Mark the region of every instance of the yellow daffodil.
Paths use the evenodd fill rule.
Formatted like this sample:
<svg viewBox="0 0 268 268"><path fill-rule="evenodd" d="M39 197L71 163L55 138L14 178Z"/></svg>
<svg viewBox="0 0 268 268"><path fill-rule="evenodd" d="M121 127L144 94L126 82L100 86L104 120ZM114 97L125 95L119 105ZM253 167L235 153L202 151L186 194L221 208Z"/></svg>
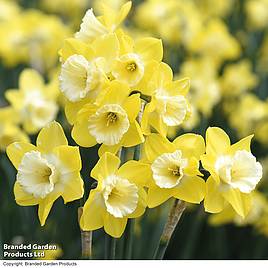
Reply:
<svg viewBox="0 0 268 268"><path fill-rule="evenodd" d="M32 69L25 69L21 74L19 80L19 89L11 89L6 91L6 97L11 104L13 108L17 111L20 116L20 119L26 132L31 134L35 133L47 124L55 119L57 114L58 108L57 104L55 100L55 92L50 89L49 91L44 83L43 79L39 73Z"/></svg>
<svg viewBox="0 0 268 268"><path fill-rule="evenodd" d="M266 0L247 0L245 3L245 10L247 18L247 23L249 28L256 30L260 30L263 29L268 26L268 15L266 11L268 8L268 1Z"/></svg>
<svg viewBox="0 0 268 268"><path fill-rule="evenodd" d="M18 124L19 120L19 116L16 112L12 107L3 107L5 108L0 108L0 149L1 151L5 151L6 147L10 144L16 141L26 142L30 141L27 135L21 130L17 124Z"/></svg>
<svg viewBox="0 0 268 268"><path fill-rule="evenodd" d="M97 188L91 191L88 199L83 208L83 213L80 220L80 225L83 230L92 231L104 227L105 232L114 237L120 237L123 233L127 223L128 218L136 218L141 216L145 212L147 195L145 191L132 175L133 169L125 164L119 168L120 163L120 159L111 153L105 153L101 157L96 165L91 172L91 177L97 180L98 184Z"/></svg>
<svg viewBox="0 0 268 268"><path fill-rule="evenodd" d="M241 137L248 135L251 133L255 132L255 138L264 144L266 144L267 140L265 137L265 133L264 131L266 126L266 122L268 122L268 103L260 99L256 95L250 94L245 94L244 96L237 101L237 100L232 101L225 105L225 109L228 115L229 123L233 128L237 130L238 136Z"/></svg>
<svg viewBox="0 0 268 268"><path fill-rule="evenodd" d="M211 58L211 60L217 62L215 63L220 63L225 60L234 59L239 57L241 50L240 46L238 42L229 32L227 27L223 21L217 18L215 18L208 21L206 25L205 23L203 31L199 31L198 35L192 40L190 50L193 52L198 53Z"/></svg>
<svg viewBox="0 0 268 268"><path fill-rule="evenodd" d="M140 101L139 94L136 94L129 96L130 90L128 86L117 81L112 81L105 96L99 99L98 103L94 104L85 104L77 114L72 133L72 137L80 146L87 147L91 147L98 143L102 145L99 151L100 156L105 151L117 152L121 146L128 147L134 146L143 142L144 140L140 127L136 120L138 114L140 109Z"/></svg>
<svg viewBox="0 0 268 268"><path fill-rule="evenodd" d="M165 138L158 134L152 134L147 137L145 143L145 153L146 159L139 161L130 161L124 164L133 170L130 175L145 186L149 188L148 193L148 207L152 208L160 205L170 198L173 197L192 203L199 203L203 200L205 192L205 181L198 175L202 175L199 171L199 159L205 150L205 146L203 138L199 135L189 133L178 137L171 143Z"/></svg>
<svg viewBox="0 0 268 268"><path fill-rule="evenodd" d="M62 40L68 37L71 33L68 27L56 16L44 14L40 11L32 9L27 9L27 11L22 11L11 19L6 21L1 24L0 31L0 37L2 41L0 47L0 56L8 66L14 66L20 63L27 63L35 69L43 72L56 65L58 61L58 51L62 44Z"/></svg>
<svg viewBox="0 0 268 268"><path fill-rule="evenodd" d="M118 27L123 21L129 13L132 3L129 1L121 7L119 11L114 9L107 5L106 6L103 2L102 9L103 12L101 17L96 17L93 12L93 9L89 9L86 13L82 21L79 32L76 33L75 37L78 39L88 43L92 42L93 40L106 34L115 32Z"/></svg>
<svg viewBox="0 0 268 268"><path fill-rule="evenodd" d="M161 40L159 39L148 37L139 39L135 41L133 40L127 35L122 32L118 34L120 45L120 56L116 59L114 69L113 67L112 73L113 77L118 80L127 83L131 87L135 87L139 88L139 83L146 76L151 74L157 64L157 62L161 62L163 55L163 49Z"/></svg>
<svg viewBox="0 0 268 268"><path fill-rule="evenodd" d="M97 39L89 45L79 40L73 38L65 40L64 45L60 52L62 63L60 78L60 87L62 92L69 102L72 108L72 103L77 103L82 101L92 102L103 88L108 81L108 76L110 73L114 62L119 52L119 43L115 34L107 34Z"/></svg>
<svg viewBox="0 0 268 268"><path fill-rule="evenodd" d="M230 203L234 209L240 216L245 217L248 213L251 207L251 194L262 177L262 167L250 151L250 143L253 135L247 137L232 145L228 136L222 129L215 127L209 127L206 133L206 154L201 157L202 164L205 169L209 171L211 175L206 182L206 194L204 202L205 210L212 213L217 213L223 210L225 203Z"/></svg>
<svg viewBox="0 0 268 268"><path fill-rule="evenodd" d="M250 90L257 86L258 82L258 77L252 72L252 68L251 64L249 60L244 60L235 64L231 64L226 66L224 70L223 75L220 80L222 93L225 96L237 96L241 95L244 91Z"/></svg>
<svg viewBox="0 0 268 268"><path fill-rule="evenodd" d="M188 98L191 105L193 107L198 111L200 111L204 116L208 117L212 112L213 108L219 101L221 97L220 86L218 79L218 67L216 63L207 57L200 57L186 60L182 63L178 77L181 78L187 76L191 77L191 89L188 94ZM187 119L186 123L189 121Z"/></svg>
<svg viewBox="0 0 268 268"><path fill-rule="evenodd" d="M190 112L190 107L186 97L190 86L190 82L188 78L183 79L179 80L173 81L173 76L172 69L168 65L164 63L160 63L155 70L152 76L148 78L148 81L141 90L144 94L152 96L152 100L145 108L143 117L142 121L142 125L144 133L148 135L150 132L150 125L162 135L165 136L167 132L167 127L180 125L189 116Z"/></svg>
<svg viewBox="0 0 268 268"><path fill-rule="evenodd" d="M78 147L68 146L68 142L65 136L62 128L59 123L54 121L41 130L37 138L36 146L25 142L17 142L13 143L7 147L7 154L14 167L18 170L14 187L15 199L18 205L25 206L29 206L38 205L38 214L41 225L44 225L54 202L61 196L65 203L81 198L84 192L83 181L80 176L81 164L79 149Z"/></svg>

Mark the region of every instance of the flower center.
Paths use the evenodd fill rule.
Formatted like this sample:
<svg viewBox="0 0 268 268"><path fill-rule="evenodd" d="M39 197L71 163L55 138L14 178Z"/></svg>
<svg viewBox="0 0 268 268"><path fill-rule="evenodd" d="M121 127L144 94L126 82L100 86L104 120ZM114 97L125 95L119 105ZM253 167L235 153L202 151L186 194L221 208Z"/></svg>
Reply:
<svg viewBox="0 0 268 268"><path fill-rule="evenodd" d="M117 117L116 113L112 112L109 112L107 115L107 126L111 125L109 124L113 124L117 121Z"/></svg>
<svg viewBox="0 0 268 268"><path fill-rule="evenodd" d="M108 145L114 145L119 143L123 136L128 130L130 125L126 111L118 104L106 104L99 108L96 113L90 116L88 121L88 125L89 133L96 139L97 143L102 143Z"/></svg>
<svg viewBox="0 0 268 268"><path fill-rule="evenodd" d="M174 176L179 176L180 178L180 167L175 167L173 168L168 168L169 172L170 170L172 174Z"/></svg>
<svg viewBox="0 0 268 268"><path fill-rule="evenodd" d="M137 206L138 200L138 189L136 185L130 182L126 179L119 177L115 175L111 175L105 179L103 185L103 195L106 207L108 212L114 216L114 217L121 218L134 212Z"/></svg>
<svg viewBox="0 0 268 268"><path fill-rule="evenodd" d="M54 190L54 186L58 181L58 175L54 166L47 161L41 154L41 153L36 151L26 152L23 157L21 163L18 168L17 180L24 190L26 192L32 195L37 198L44 198L50 193Z"/></svg>
<svg viewBox="0 0 268 268"><path fill-rule="evenodd" d="M152 169L153 174L153 178L157 186L161 188L172 188L178 185L180 182L184 174L183 173L183 169L187 166L188 162L187 159L182 158L182 151L178 150L172 153L165 153L156 158L151 167Z"/></svg>
<svg viewBox="0 0 268 268"><path fill-rule="evenodd" d="M131 72L134 72L137 68L137 64L134 62L130 62L132 63L127 64L126 69Z"/></svg>

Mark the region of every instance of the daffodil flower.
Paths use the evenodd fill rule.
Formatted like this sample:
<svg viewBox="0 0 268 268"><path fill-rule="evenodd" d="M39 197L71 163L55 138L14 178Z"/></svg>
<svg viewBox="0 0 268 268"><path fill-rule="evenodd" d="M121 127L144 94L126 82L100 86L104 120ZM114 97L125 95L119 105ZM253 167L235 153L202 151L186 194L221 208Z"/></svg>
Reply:
<svg viewBox="0 0 268 268"><path fill-rule="evenodd" d="M146 95L152 96L152 100L145 108L142 120L142 129L145 134L150 134L151 127L158 131L161 135L166 136L168 127L171 126L177 126L181 124L189 117L190 111L190 106L186 97L190 86L190 82L188 78L186 78L179 80L173 81L173 76L172 69L168 65L164 63L160 63L154 71L152 77L147 77L148 80L143 82L141 92Z"/></svg>
<svg viewBox="0 0 268 268"><path fill-rule="evenodd" d="M253 134L232 145L228 136L222 129L215 127L210 127L206 133L206 154L201 157L202 164L205 169L209 171L211 175L206 182L206 194L204 202L205 210L212 213L217 213L223 210L225 203L230 203L234 209L240 216L245 217L248 213L251 207L251 194L262 177L262 167L261 165L252 154L250 150L250 145Z"/></svg>
<svg viewBox="0 0 268 268"><path fill-rule="evenodd" d="M18 170L14 189L15 199L18 205L25 206L29 206L38 205L38 214L41 225L44 225L54 202L61 196L65 203L81 198L84 194L83 181L80 176L81 164L79 149L78 147L68 146L68 142L65 136L62 128L59 123L54 121L41 130L37 138L36 146L25 142L16 142L8 146L7 150L7 154L13 165Z"/></svg>
<svg viewBox="0 0 268 268"><path fill-rule="evenodd" d="M109 80L108 78L115 60L119 52L119 42L115 34L107 34L97 39L89 45L79 40L72 38L65 40L63 47L60 52L62 64L60 78L60 89L68 101L67 105L67 109L75 109L86 102L92 102L104 87Z"/></svg>
<svg viewBox="0 0 268 268"><path fill-rule="evenodd" d="M136 119L140 109L140 101L139 94L134 94L128 97L130 90L127 85L117 81L113 81L104 96L100 98L96 104L85 104L77 114L76 120L72 132L72 136L76 143L84 147L92 147L98 143L102 145L99 150L99 154L102 155L105 151L109 151L115 153L118 151L121 146L128 147L134 146L143 142L144 140L140 127Z"/></svg>
<svg viewBox="0 0 268 268"><path fill-rule="evenodd" d="M135 41L133 40L127 35L121 31L117 33L120 45L120 54L115 63L112 73L113 77L118 80L128 84L130 87L139 88L143 78L144 78L151 74L154 69L157 65L157 63L162 61L163 56L163 52L162 41L159 39L149 37L147 38L142 38Z"/></svg>
<svg viewBox="0 0 268 268"><path fill-rule="evenodd" d="M8 100L20 116L20 120L22 124L25 131L30 134L34 134L47 124L55 119L58 111L58 106L56 102L56 95L53 89L46 86L43 79L40 74L36 71L32 69L25 69L21 74L19 80L19 89L11 89L7 90L5 95Z"/></svg>
<svg viewBox="0 0 268 268"><path fill-rule="evenodd" d="M133 172L132 167L129 167L125 164L120 167L120 159L116 156L108 152L103 154L96 165L91 172L91 177L97 180L98 184L97 188L91 191L87 200L83 208L83 213L80 220L80 225L83 230L90 231L104 227L105 232L112 236L117 238L121 236L125 229L128 219L140 217L144 213L147 203L147 194L141 185L130 175Z"/></svg>
<svg viewBox="0 0 268 268"><path fill-rule="evenodd" d="M97 38L102 36L106 34L115 32L118 27L124 20L128 14L131 8L132 3L129 1L121 7L119 11L113 9L107 5L103 4L102 8L103 14L101 17L96 17L93 12L93 9L89 9L86 13L82 21L79 32L76 33L75 37L80 40L85 41L83 42L89 43L93 41Z"/></svg>
<svg viewBox="0 0 268 268"><path fill-rule="evenodd" d="M145 155L145 159L138 161L128 161L125 166L132 169L130 176L144 186L148 187L148 207L152 208L158 206L167 200L172 197L186 201L190 203L199 203L203 200L205 193L205 181L198 176L203 176L199 171L199 162L200 156L205 152L205 146L203 138L199 135L189 133L178 137L172 143L165 138L158 134L152 134L147 137L144 145Z"/></svg>

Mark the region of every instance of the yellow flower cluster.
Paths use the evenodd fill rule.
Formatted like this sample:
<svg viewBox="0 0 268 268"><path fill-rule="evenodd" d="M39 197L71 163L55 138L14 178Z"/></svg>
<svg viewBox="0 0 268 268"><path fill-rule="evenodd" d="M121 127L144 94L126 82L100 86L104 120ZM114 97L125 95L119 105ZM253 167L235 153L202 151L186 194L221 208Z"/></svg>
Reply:
<svg viewBox="0 0 268 268"><path fill-rule="evenodd" d="M231 99L236 97L242 92L253 89L259 81L252 72L250 64L246 60L238 63L227 65L220 80L219 71L223 61L235 59L240 55L240 46L237 41L229 32L225 24L219 17L228 13L233 1L227 1L216 9L210 8L211 19L197 10L195 5L198 1L149 0L140 5L136 17L136 21L160 34L164 39L171 43L182 42L189 52L198 56L183 63L176 79L170 66L163 61L163 46L161 40L153 37L133 38L122 25L130 10L132 3L128 1L120 7L103 2L97 9L102 13L97 17L91 8L86 12L79 29L72 38L66 38L59 52L61 65L59 78L60 82L60 90L65 99L64 106L67 120L72 125L71 136L79 146L88 147L99 145L98 154L100 158L90 174L97 184L96 189L91 189L80 219L81 230L92 231L103 227L106 233L114 237L120 237L124 232L128 219L140 217L147 207L152 208L159 206L171 198L179 199L186 202L198 204L204 200L205 211L213 213L219 213L230 207L241 217L246 217L250 212L255 188L262 177L262 167L250 150L252 134L232 145L228 136L222 129L213 126L207 129L205 142L201 135L189 133L178 136L172 142L166 138L170 128L193 126L197 123L200 115L210 116L213 106L219 101L221 94ZM57 111L56 99L59 93L49 85L45 85L38 72L28 69L22 72L19 82L19 90L7 90L6 97L20 117L20 121L27 133L35 133L42 128L37 138L36 146L24 141L11 144L7 149L8 156L18 171L14 189L16 201L21 206L37 205L40 222L44 225L54 201L62 196L65 203L82 198L84 194L83 181L80 176L81 161L78 147L69 146L61 125L54 121ZM133 153L133 160L125 159L122 154L127 151ZM214 1L202 0L202 6L210 5ZM192 92L188 93L190 86L188 75L192 76ZM249 135L246 133L241 131L241 136ZM49 37L53 39L53 35L49 32ZM238 83L242 76L243 83ZM190 104L195 105L192 110Z"/></svg>
<svg viewBox="0 0 268 268"><path fill-rule="evenodd" d="M68 37L71 33L68 27L63 24L59 18L51 15L46 15L37 10L31 10L21 11L13 1L0 0L0 37L1 41L0 48L0 59L2 59L7 66L12 67L22 63L30 65L36 69L43 72L55 66L58 60L58 51L62 43L63 39Z"/></svg>

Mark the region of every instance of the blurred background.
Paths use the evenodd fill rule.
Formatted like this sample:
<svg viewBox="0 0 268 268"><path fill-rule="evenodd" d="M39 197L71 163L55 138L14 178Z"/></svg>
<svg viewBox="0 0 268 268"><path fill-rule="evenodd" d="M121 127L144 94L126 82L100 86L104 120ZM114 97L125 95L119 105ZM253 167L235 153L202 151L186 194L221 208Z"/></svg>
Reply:
<svg viewBox="0 0 268 268"><path fill-rule="evenodd" d="M264 167L263 178L254 196L254 206L245 220L239 218L229 206L219 214L210 215L204 212L203 206L189 206L178 226L166 253L165 259L268 259L268 91L268 0L149 0L141 1L135 0L123 29L134 38L153 36L161 38L164 44L164 61L170 64L176 77L190 77L191 85L189 96L192 106L192 115L187 122L178 128L169 130L169 136L171 140L181 133L192 132L204 135L207 126L219 126L225 130L234 142L248 134L255 134L252 150ZM63 108L65 99L61 96L58 86L59 61L58 52L65 38L70 37L76 32L87 9L93 7L95 14L100 14L100 3L105 2L117 9L127 1L121 0L16 0L0 0L0 179L0 244L33 243L45 244L49 243L58 244L58 250L47 253L46 258L79 259L81 254L80 232L77 220L78 200L64 206L61 198L55 203L45 226L41 228L38 220L36 207L21 207L15 204L13 189L16 172L5 153L6 146L14 141L23 140L35 141L37 135L43 124L56 119L63 125L70 144L76 145L70 136L70 127L65 118ZM142 218L135 220L134 259L151 259L171 205L168 203L160 207L148 210ZM90 171L97 161L97 148L80 148L83 164L82 174L86 184L86 196L89 192L91 181L89 177ZM42 87L38 104L24 99L22 94L16 99L10 97L10 89L22 92L25 85ZM103 231L99 230L93 233L93 258L102 259L104 250ZM38 71L39 79L25 80L21 74L27 67ZM0 259L4 257L2 247L0 246ZM117 246L122 249L123 244L120 239Z"/></svg>

